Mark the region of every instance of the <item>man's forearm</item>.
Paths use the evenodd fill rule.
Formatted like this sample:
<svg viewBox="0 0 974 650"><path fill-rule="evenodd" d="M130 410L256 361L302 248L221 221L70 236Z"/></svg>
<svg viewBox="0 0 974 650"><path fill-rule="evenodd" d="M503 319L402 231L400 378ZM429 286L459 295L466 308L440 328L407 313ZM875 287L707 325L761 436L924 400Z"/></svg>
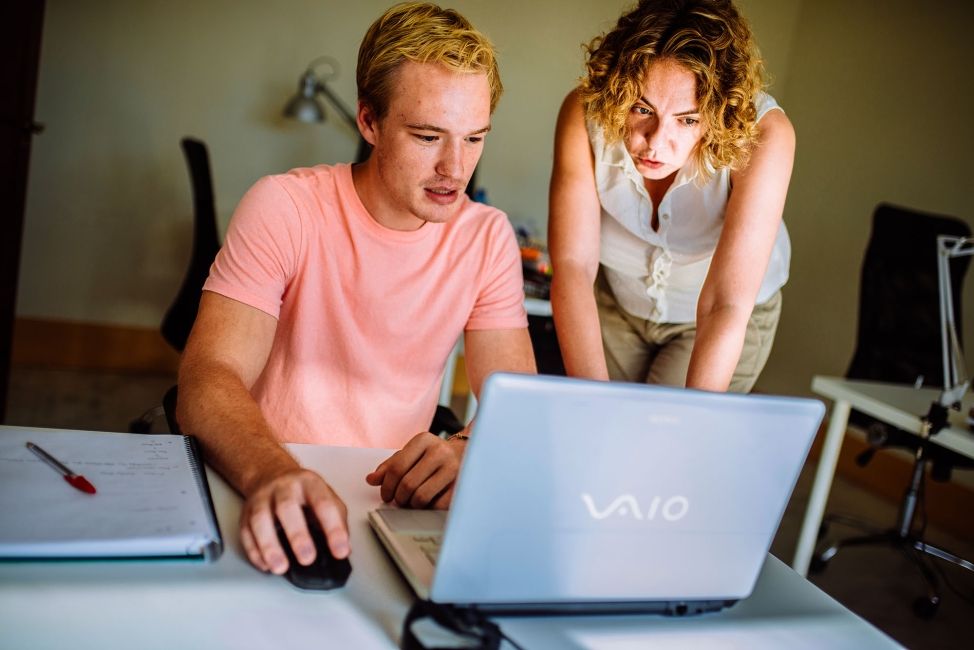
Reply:
<svg viewBox="0 0 974 650"><path fill-rule="evenodd" d="M277 440L255 401L243 383L229 369L219 368L181 368L177 417L185 433L197 436L205 451L207 460L232 486L245 496L274 476L296 469L298 465Z"/></svg>

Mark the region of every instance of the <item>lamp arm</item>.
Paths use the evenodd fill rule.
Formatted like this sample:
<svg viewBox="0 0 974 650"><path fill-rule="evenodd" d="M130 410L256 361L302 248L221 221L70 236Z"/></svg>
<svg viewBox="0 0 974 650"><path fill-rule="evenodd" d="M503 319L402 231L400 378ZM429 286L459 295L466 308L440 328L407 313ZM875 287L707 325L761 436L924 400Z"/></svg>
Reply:
<svg viewBox="0 0 974 650"><path fill-rule="evenodd" d="M339 112L353 131L358 133L358 128L355 116L336 94L326 85L324 81L319 81L316 86L315 90L325 96Z"/></svg>
<svg viewBox="0 0 974 650"><path fill-rule="evenodd" d="M950 254L943 237L937 237L938 253L937 266L938 276L939 310L943 377L943 394L947 393L953 386L951 367L952 365L949 331L953 326L952 309L950 309L952 301L950 291L949 264ZM946 395L942 395L941 400L942 405L947 406L944 402Z"/></svg>
<svg viewBox="0 0 974 650"><path fill-rule="evenodd" d="M960 355L961 347L957 336L953 305L949 263L952 258L974 255L974 242L967 238L946 236L940 235L937 239L938 267L938 280L943 370L943 389L938 401L941 406L950 408L958 404L970 385Z"/></svg>

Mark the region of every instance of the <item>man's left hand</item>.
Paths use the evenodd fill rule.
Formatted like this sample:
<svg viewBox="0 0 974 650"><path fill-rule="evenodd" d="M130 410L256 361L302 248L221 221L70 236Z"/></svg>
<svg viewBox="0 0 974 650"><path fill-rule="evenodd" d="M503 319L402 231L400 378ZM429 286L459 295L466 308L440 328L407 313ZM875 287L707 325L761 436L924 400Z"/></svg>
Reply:
<svg viewBox="0 0 974 650"><path fill-rule="evenodd" d="M459 439L447 441L426 431L413 437L405 446L382 463L371 473L366 476L366 481L372 486L381 486L380 493L384 502L395 501L397 505L404 507L445 509L449 507L466 442Z"/></svg>

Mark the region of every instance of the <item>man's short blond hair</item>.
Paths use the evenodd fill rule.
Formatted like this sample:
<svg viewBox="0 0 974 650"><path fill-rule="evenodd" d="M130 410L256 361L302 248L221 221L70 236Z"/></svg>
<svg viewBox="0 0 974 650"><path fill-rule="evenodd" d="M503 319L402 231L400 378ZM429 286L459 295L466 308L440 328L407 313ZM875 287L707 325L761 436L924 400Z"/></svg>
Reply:
<svg viewBox="0 0 974 650"><path fill-rule="evenodd" d="M381 120L389 109L391 91L396 71L403 62L438 63L460 72L486 74L491 94L490 112L494 111L503 89L499 74L494 47L484 35L475 29L469 21L455 10L442 8L434 4L413 2L394 5L370 26L360 46L356 75L359 100L367 104Z"/></svg>

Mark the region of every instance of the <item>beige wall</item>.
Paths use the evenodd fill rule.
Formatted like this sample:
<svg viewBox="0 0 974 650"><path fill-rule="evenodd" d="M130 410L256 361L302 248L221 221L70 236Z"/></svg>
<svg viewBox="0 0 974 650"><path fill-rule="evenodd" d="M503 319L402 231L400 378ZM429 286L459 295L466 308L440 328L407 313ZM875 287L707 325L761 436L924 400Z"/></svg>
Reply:
<svg viewBox="0 0 974 650"><path fill-rule="evenodd" d="M974 23L974 2L889 0L881 5L865 0L817 0L802 2L785 85L786 107L799 136L796 162L785 215L794 246L791 278L785 290L783 315L774 350L758 387L763 390L796 393L808 392L812 374L844 374L853 353L857 320L859 273L875 205L883 201L964 218L974 225L971 149L974 144L974 124L970 117L974 88L970 80L970 64L974 57L970 28ZM965 336L970 351L974 346L974 303L968 278L964 314Z"/></svg>
<svg viewBox="0 0 974 650"><path fill-rule="evenodd" d="M159 0L49 0L44 32L36 118L48 126L33 148L18 306L20 316L155 327L178 288L187 259L191 210L189 182L177 141L186 134L203 138L210 146L218 213L224 225L241 195L259 176L303 165L351 160L356 137L336 116L323 126L287 121L279 114L309 60L326 53L340 61L341 75L330 86L354 107L354 71L359 41L368 25L390 4L389 0L293 0L273 3L260 0L213 0L168 2ZM582 71L580 43L614 20L624 1L540 0L462 0L452 4L492 37L499 49L506 92L497 111L478 179L493 203L544 235L553 125L560 101Z"/></svg>
<svg viewBox="0 0 974 650"><path fill-rule="evenodd" d="M354 155L355 135L335 117L325 125L294 124L279 115L307 62L323 53L338 59L342 74L331 86L351 106L355 97L354 66L359 41L369 23L389 4L387 0L340 2L333 0L163 2L159 1L48 0L36 117L48 130L34 142L18 308L19 316L155 327L180 283L186 261L191 213L189 182L177 141L186 134L203 138L210 146L218 212L223 226L243 192L259 176L302 165L349 160ZM499 49L506 92L497 111L478 179L493 203L544 237L553 125L561 100L581 72L581 43L612 24L625 0L463 0L452 3L492 37ZM752 0L757 23L778 23L779 2ZM779 37L771 48L783 49L788 44Z"/></svg>
<svg viewBox="0 0 974 650"><path fill-rule="evenodd" d="M162 1L48 0L36 117L48 127L33 149L18 307L19 316L155 327L176 291L186 264L191 211L189 185L177 140L185 134L204 138L211 148L218 213L224 225L243 192L258 176L302 165L351 159L355 136L335 117L325 125L292 124L279 115L307 61L323 53L337 58L343 70L331 86L351 105L354 97L354 61L360 36L388 1L293 0L276 3L248 0ZM873 206L882 199L970 218L969 195L972 91L965 65L974 58L965 30L972 22L971 3L891 0L881 6L866 1L740 0L756 31L773 83L772 90L795 123L799 139L796 168L785 216L793 237L794 260L778 342L759 389L776 392L806 392L812 373L843 373L853 350L859 266ZM493 203L544 235L553 125L559 102L581 71L581 43L610 25L627 0L468 0L449 3L465 13L499 46L506 93L496 114L478 177Z"/></svg>

